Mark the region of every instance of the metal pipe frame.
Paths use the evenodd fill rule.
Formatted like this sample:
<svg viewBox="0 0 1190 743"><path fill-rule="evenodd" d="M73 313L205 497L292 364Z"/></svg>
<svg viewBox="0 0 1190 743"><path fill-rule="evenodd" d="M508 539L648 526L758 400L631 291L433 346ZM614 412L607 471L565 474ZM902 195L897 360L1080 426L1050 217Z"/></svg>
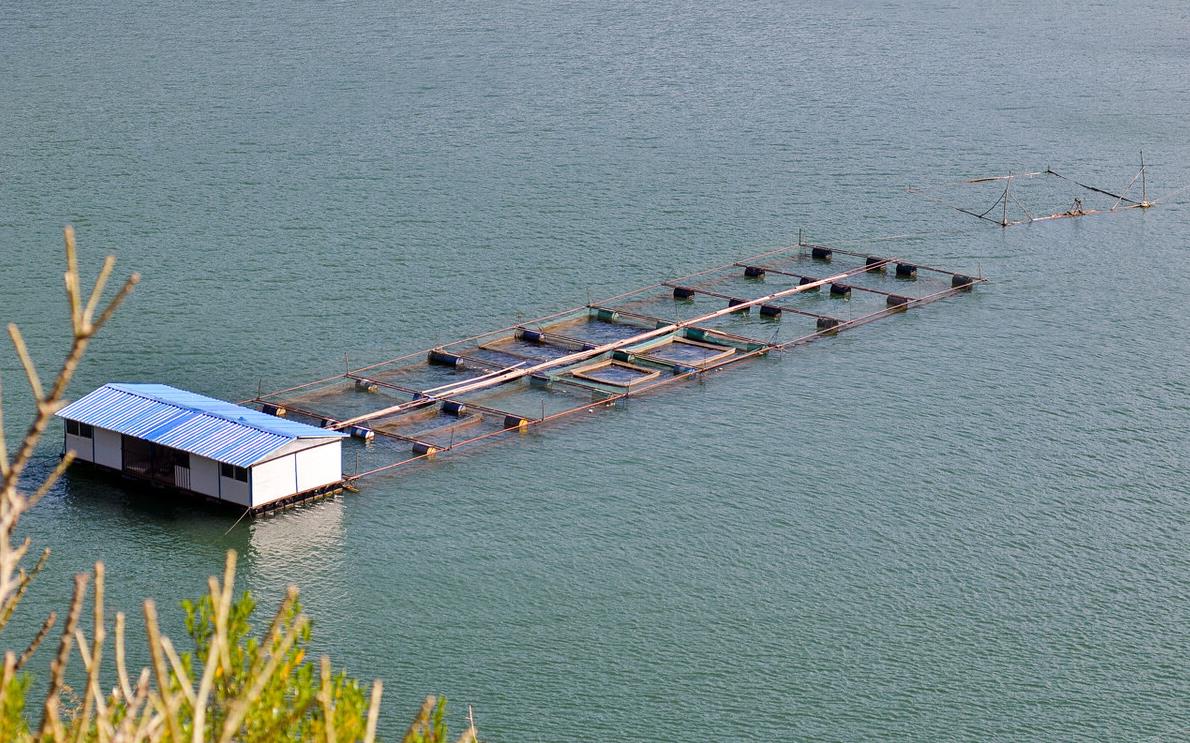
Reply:
<svg viewBox="0 0 1190 743"><path fill-rule="evenodd" d="M905 302L847 320L811 312L785 304L780 300L868 272L878 271L895 262L912 263L917 269L954 277L962 274L895 258L881 258L821 279L759 264L758 260L796 256L807 248L820 247L836 253L868 260L867 254L825 246L800 243L613 296L598 303L592 303L436 347L462 359L463 364L490 372L425 390L363 375L423 368L427 363L392 366L427 354L432 349L396 357L315 381L256 396L251 402L283 405L297 414L327 421L339 429L375 420L374 432L387 438L434 448L430 453L418 454L344 478L348 482L390 471L448 451L493 439L515 430L521 431L673 385L772 351L788 349L959 293L985 281L982 277L970 277L972 282L919 297L858 286L850 288L883 296L904 297ZM419 396L413 400L343 420L277 399L281 395L304 390L338 380L366 381L384 388ZM603 396L599 399L577 403L555 413L529 416L470 401L471 397L538 375L545 376L549 384ZM797 315L838 321L838 325L778 343L731 333L702 325L764 303ZM644 293L677 285L688 286L700 294L738 303L685 320L669 320L612 304L619 301L638 302ZM813 280L809 283L769 293L761 297L740 298L689 283L696 278L707 284L730 277L712 275L746 265L779 275ZM640 363L673 373L621 387L573 377L570 371L612 360L615 351L633 355ZM650 356L650 351L663 344L666 335L684 336L689 330L724 339L723 347L737 351L724 357L688 363ZM640 332L618 340L594 342L551 330L550 326L581 319L581 313L612 312ZM410 417L440 415L439 404L458 403L477 413L448 424L406 435L385 429L392 423ZM554 358L542 358L490 346L516 336L519 330L536 326L545 343L571 352ZM508 366L453 351L465 342L527 362ZM501 416L501 427L454 441L454 432L480 425L487 416ZM423 440L450 432L452 442L444 447ZM506 428L502 423L512 420L517 424ZM739 349L732 342L748 345Z"/></svg>

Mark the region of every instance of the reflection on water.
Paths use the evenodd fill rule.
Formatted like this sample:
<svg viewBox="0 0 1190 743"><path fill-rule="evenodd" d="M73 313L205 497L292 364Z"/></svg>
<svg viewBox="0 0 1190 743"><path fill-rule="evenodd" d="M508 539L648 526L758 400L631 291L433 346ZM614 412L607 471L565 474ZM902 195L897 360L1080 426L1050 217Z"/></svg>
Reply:
<svg viewBox="0 0 1190 743"><path fill-rule="evenodd" d="M260 569L268 571L268 565L281 565L303 560L315 562L336 561L341 558L343 543L343 511L346 505L345 496L308 504L247 520L238 528L246 531L251 558Z"/></svg>

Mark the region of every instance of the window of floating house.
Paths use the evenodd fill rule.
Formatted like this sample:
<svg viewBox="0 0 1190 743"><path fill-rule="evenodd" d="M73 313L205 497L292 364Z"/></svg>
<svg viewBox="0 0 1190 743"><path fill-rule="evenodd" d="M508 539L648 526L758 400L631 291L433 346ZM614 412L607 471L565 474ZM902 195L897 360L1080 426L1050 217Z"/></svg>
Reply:
<svg viewBox="0 0 1190 743"><path fill-rule="evenodd" d="M248 469L224 463L221 466L221 472L222 476L229 479L234 479L243 482L248 482Z"/></svg>
<svg viewBox="0 0 1190 743"><path fill-rule="evenodd" d="M66 421L66 429L68 434L88 438L93 438L93 427L88 424L83 424L73 420Z"/></svg>

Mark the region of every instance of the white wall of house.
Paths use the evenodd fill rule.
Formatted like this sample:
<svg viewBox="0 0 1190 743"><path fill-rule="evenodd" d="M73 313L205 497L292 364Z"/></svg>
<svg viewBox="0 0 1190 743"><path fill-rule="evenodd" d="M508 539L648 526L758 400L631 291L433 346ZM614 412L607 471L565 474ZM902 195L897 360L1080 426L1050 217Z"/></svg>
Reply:
<svg viewBox="0 0 1190 743"><path fill-rule="evenodd" d="M248 483L223 476L221 464L213 459L191 454L188 478L181 478L192 491L247 507L255 507L338 482L342 479L341 443L339 439L318 439L316 445L309 447L310 440L295 441L280 451L287 452L277 458L252 466ZM75 452L76 459L95 463L119 471L123 465L123 434L94 426L92 437L65 434L65 449Z"/></svg>
<svg viewBox="0 0 1190 743"><path fill-rule="evenodd" d="M220 464L213 460L197 455L191 454L190 459L190 489L196 492L213 497L219 497Z"/></svg>
<svg viewBox="0 0 1190 743"><path fill-rule="evenodd" d="M295 454L290 454L252 466L251 482L252 486L252 506L259 506L297 493L297 468Z"/></svg>
<svg viewBox="0 0 1190 743"><path fill-rule="evenodd" d="M246 507L251 506L249 483L221 476L220 474L219 481L219 497L223 500L228 501Z"/></svg>
<svg viewBox="0 0 1190 743"><path fill-rule="evenodd" d="M74 435L67 433L65 436L65 450L74 452L76 460L84 461L93 462L93 451L94 443L92 438L85 437Z"/></svg>
<svg viewBox="0 0 1190 743"><path fill-rule="evenodd" d="M297 492L302 492L340 481L342 477L342 465L341 442L335 439L333 442L315 447L296 453L297 461Z"/></svg>
<svg viewBox="0 0 1190 743"><path fill-rule="evenodd" d="M110 430L97 427L93 429L94 439L94 463L118 470L122 469L122 434Z"/></svg>
<svg viewBox="0 0 1190 743"><path fill-rule="evenodd" d="M252 506L257 507L290 496L337 482L342 479L341 442L336 439L316 446L292 452L252 467Z"/></svg>

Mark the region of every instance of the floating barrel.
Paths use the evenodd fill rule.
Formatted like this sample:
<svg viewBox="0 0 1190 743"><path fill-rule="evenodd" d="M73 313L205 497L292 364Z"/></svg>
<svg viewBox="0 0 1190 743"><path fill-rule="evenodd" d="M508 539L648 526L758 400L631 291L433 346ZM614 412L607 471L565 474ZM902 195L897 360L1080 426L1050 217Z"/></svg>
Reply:
<svg viewBox="0 0 1190 743"><path fill-rule="evenodd" d="M895 276L898 278L915 278L917 274L917 266L909 263L896 263Z"/></svg>
<svg viewBox="0 0 1190 743"><path fill-rule="evenodd" d="M851 292L851 287L847 285L838 283L833 283L830 288L830 294L833 296L848 296Z"/></svg>
<svg viewBox="0 0 1190 743"><path fill-rule="evenodd" d="M968 276L956 274L952 276L952 288L961 288L969 290L974 283L974 279Z"/></svg>
<svg viewBox="0 0 1190 743"><path fill-rule="evenodd" d="M776 318L780 317L782 313L782 309L779 307L771 305L761 305L759 312L762 317L767 317Z"/></svg>
<svg viewBox="0 0 1190 743"><path fill-rule="evenodd" d="M764 278L766 272L763 268L751 266L745 266L744 273L745 277L750 278Z"/></svg>
<svg viewBox="0 0 1190 743"><path fill-rule="evenodd" d="M319 427L324 429L331 428L338 422L332 419L324 418L319 421Z"/></svg>
<svg viewBox="0 0 1190 743"><path fill-rule="evenodd" d="M521 340L530 343L540 344L545 342L544 332L523 328L518 328L515 335Z"/></svg>
<svg viewBox="0 0 1190 743"><path fill-rule="evenodd" d="M685 329L685 337L690 340L701 341L705 340L707 336L707 332L703 329L690 327Z"/></svg>
<svg viewBox="0 0 1190 743"><path fill-rule="evenodd" d="M894 307L903 309L907 309L910 298L905 296L895 295L890 294L887 298L887 306L891 308Z"/></svg>
<svg viewBox="0 0 1190 743"><path fill-rule="evenodd" d="M674 299L684 300L693 298L695 294L695 290L687 287L678 286L673 288L673 295Z"/></svg>
<svg viewBox="0 0 1190 743"><path fill-rule="evenodd" d="M798 283L799 286L803 286L817 282L819 280L809 277L802 277ZM821 287L816 286L806 291L818 291Z"/></svg>
<svg viewBox="0 0 1190 743"><path fill-rule="evenodd" d="M673 365L673 374L676 376L684 374L692 374L698 371L695 367L678 364Z"/></svg>
<svg viewBox="0 0 1190 743"><path fill-rule="evenodd" d="M633 355L623 350L616 350L612 352L612 358L617 361L626 362L632 362L634 359Z"/></svg>
<svg viewBox="0 0 1190 743"><path fill-rule="evenodd" d="M263 413L277 417L284 417L287 412L285 408L277 405L269 404L262 404L262 411Z"/></svg>
<svg viewBox="0 0 1190 743"><path fill-rule="evenodd" d="M746 303L748 300L737 298L733 298L728 301L728 307L735 307ZM751 307L744 307L738 311L745 312L749 312Z"/></svg>
<svg viewBox="0 0 1190 743"><path fill-rule="evenodd" d="M600 308L596 312L596 318L601 321L609 322L613 322L619 317L618 313L612 310Z"/></svg>
<svg viewBox="0 0 1190 743"><path fill-rule="evenodd" d="M527 430L530 424L529 420L518 416L509 415L505 417L503 425L504 429L517 429L523 432Z"/></svg>
<svg viewBox="0 0 1190 743"><path fill-rule="evenodd" d="M440 349L434 349L428 352L428 362L432 364L455 367L462 366L462 359L456 355L450 354Z"/></svg>
<svg viewBox="0 0 1190 743"><path fill-rule="evenodd" d="M832 250L821 247L814 247L811 252L812 259L828 261L832 258Z"/></svg>
<svg viewBox="0 0 1190 743"><path fill-rule="evenodd" d="M466 411L466 406L461 402L446 400L448 401L443 401L441 408L444 414L460 417L464 415Z"/></svg>
<svg viewBox="0 0 1190 743"><path fill-rule="evenodd" d="M374 431L368 428L361 426L351 426L349 432L352 437L361 439L365 441L369 441L373 439L375 435Z"/></svg>
<svg viewBox="0 0 1190 743"><path fill-rule="evenodd" d="M356 389L372 393L378 392L379 386L371 380L361 378L355 381L355 385Z"/></svg>
<svg viewBox="0 0 1190 743"><path fill-rule="evenodd" d="M840 323L839 319L828 317L819 317L817 320L817 326L818 330L834 330Z"/></svg>
<svg viewBox="0 0 1190 743"><path fill-rule="evenodd" d="M547 387L551 382L550 377L543 373L535 373L529 376L529 385L537 387Z"/></svg>
<svg viewBox="0 0 1190 743"><path fill-rule="evenodd" d="M412 452L417 456L425 456L428 458L433 458L434 456L440 449L432 445L422 442L415 442L412 447Z"/></svg>
<svg viewBox="0 0 1190 743"><path fill-rule="evenodd" d="M886 260L885 258L877 256L866 256L865 266L869 267L878 266L874 270L882 272L885 270L884 266L879 264L883 264Z"/></svg>

